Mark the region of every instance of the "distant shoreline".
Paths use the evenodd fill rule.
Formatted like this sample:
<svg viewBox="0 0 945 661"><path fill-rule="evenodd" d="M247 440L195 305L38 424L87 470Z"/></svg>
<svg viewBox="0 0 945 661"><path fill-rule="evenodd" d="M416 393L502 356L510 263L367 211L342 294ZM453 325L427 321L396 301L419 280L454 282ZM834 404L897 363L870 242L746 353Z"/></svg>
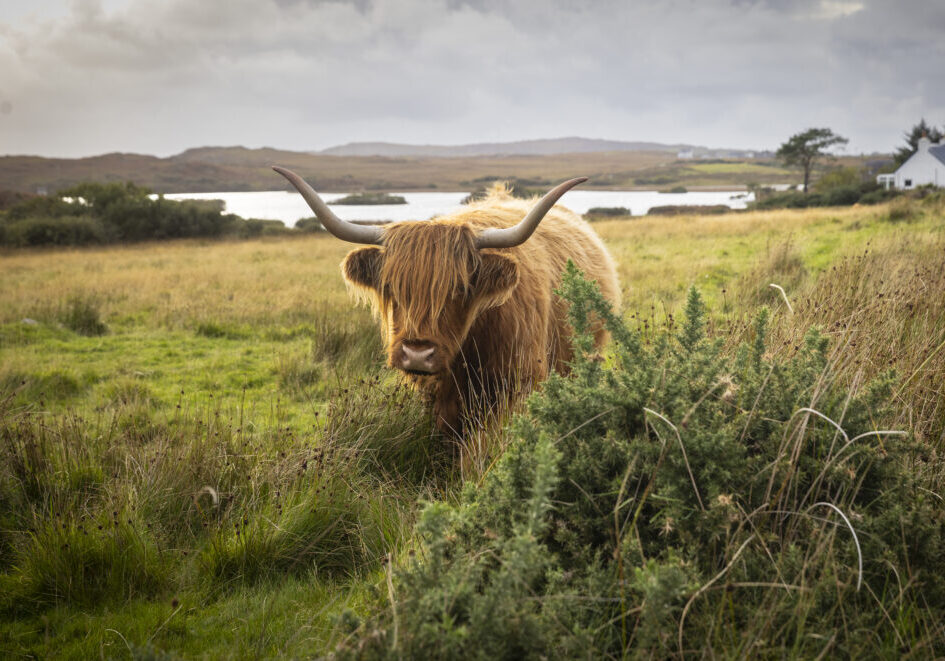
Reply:
<svg viewBox="0 0 945 661"><path fill-rule="evenodd" d="M130 181L159 193L257 192L283 189L283 181L270 168L276 164L296 171L320 191L332 191L340 193L431 192L474 190L492 181L513 180L526 183L529 190L549 188L562 181L581 175L589 177L584 190L615 191L669 190L680 186L692 191L745 191L750 184L761 186L797 183L798 173L771 159L679 159L675 153L656 151L583 152L546 155L516 155L453 157L407 157L339 156L275 150L231 147L196 149L168 158L131 154L112 154L80 159L54 159L25 156L0 156L0 181L4 190L32 193L51 193L84 182ZM838 165L861 166L867 157L840 157Z"/></svg>

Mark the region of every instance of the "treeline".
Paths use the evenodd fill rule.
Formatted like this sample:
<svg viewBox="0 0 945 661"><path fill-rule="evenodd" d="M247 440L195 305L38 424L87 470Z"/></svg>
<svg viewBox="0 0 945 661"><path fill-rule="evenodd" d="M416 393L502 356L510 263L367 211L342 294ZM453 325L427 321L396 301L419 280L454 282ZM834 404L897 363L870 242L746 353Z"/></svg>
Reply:
<svg viewBox="0 0 945 661"><path fill-rule="evenodd" d="M244 238L270 234L295 233L278 221L242 218L225 212L222 200L168 200L161 196L153 197L149 188L127 183L83 183L49 196L0 195L0 245L15 247L51 245L72 246L183 238L209 237L214 238L229 237Z"/></svg>
<svg viewBox="0 0 945 661"><path fill-rule="evenodd" d="M855 204L876 204L888 201L906 192L894 189L886 190L876 182L873 173L853 167L841 167L827 172L813 184L812 192L804 192L797 190L776 192L768 188L750 186L756 197L756 201L750 204L750 208L758 210L781 208L800 208L834 206L849 206Z"/></svg>

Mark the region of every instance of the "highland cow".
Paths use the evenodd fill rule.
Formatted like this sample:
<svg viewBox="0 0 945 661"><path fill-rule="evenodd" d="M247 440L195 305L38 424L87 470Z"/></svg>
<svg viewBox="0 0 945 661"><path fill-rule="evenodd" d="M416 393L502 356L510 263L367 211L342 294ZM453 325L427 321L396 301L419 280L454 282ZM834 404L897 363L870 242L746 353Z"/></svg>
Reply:
<svg viewBox="0 0 945 661"><path fill-rule="evenodd" d="M513 199L503 188L494 188L486 199L455 213L425 222L400 222L381 227L360 225L340 220L309 185L293 172L276 167L299 191L327 230L342 240L370 245L350 251L341 264L344 279L356 295L370 303L381 323L389 366L399 370L431 400L436 427L446 434L460 435L529 391L553 369L566 374L572 354L566 304L554 294L569 259L599 286L606 299L618 307L620 294L614 263L602 242L587 223L565 208L551 208L566 191L587 179L574 179L559 185L535 203ZM603 343L607 332L601 327L594 333L598 347Z"/></svg>

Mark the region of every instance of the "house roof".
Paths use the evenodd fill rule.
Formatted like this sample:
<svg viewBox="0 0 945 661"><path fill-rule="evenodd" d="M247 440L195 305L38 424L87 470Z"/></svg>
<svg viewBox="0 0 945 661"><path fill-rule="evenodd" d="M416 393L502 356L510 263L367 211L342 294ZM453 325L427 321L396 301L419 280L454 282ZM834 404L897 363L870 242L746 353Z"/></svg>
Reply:
<svg viewBox="0 0 945 661"><path fill-rule="evenodd" d="M935 157L945 165L945 144L940 145L934 145L929 148L929 153Z"/></svg>

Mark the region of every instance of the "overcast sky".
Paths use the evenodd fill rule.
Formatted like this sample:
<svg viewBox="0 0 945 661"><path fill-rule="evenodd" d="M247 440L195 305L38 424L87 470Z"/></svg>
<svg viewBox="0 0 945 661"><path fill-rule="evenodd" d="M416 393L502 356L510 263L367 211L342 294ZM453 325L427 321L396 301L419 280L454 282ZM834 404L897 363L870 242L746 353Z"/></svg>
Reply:
<svg viewBox="0 0 945 661"><path fill-rule="evenodd" d="M793 132L824 125L849 138L848 153L888 151L900 143L902 132L923 117L937 125L945 125L945 0L517 0L350 0L0 0L0 153L74 157L117 151L170 155L198 145L238 145L308 150L363 140L446 144L569 136L690 143L717 147L774 148Z"/></svg>

